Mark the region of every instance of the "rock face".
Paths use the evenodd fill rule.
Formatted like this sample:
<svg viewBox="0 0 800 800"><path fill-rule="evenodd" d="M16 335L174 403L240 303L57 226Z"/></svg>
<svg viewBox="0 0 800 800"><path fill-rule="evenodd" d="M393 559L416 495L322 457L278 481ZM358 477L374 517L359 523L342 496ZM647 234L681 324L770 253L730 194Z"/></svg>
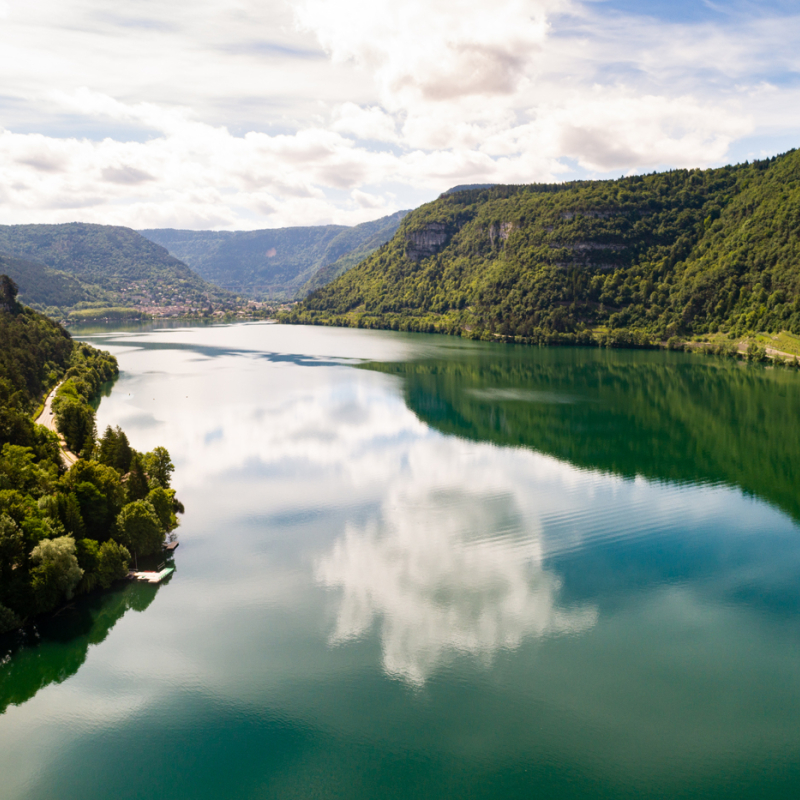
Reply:
<svg viewBox="0 0 800 800"><path fill-rule="evenodd" d="M492 223L489 228L489 236L492 247L494 246L496 241L505 242L509 237L516 225L512 222L505 221L500 223Z"/></svg>
<svg viewBox="0 0 800 800"><path fill-rule="evenodd" d="M446 224L438 222L428 223L423 229L409 233L407 237L406 256L410 259L418 262L441 251L447 243L449 236Z"/></svg>

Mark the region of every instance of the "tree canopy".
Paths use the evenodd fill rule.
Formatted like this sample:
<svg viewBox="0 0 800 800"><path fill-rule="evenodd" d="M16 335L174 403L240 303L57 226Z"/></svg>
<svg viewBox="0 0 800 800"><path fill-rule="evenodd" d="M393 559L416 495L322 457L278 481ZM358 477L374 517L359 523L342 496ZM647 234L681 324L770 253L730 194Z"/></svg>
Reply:
<svg viewBox="0 0 800 800"><path fill-rule="evenodd" d="M166 534L174 529L182 506L169 486L174 468L167 449L158 446L152 453L137 453L120 428L109 428L97 442L92 401L106 382L115 378L119 369L113 356L72 340L60 326L17 303L14 283L0 276L0 342L5 346L0 352L0 633L17 627L32 616L51 610L78 593L104 587L127 574L131 550L141 555L158 552ZM63 465L57 437L45 427L32 423L31 416L42 396L61 381L53 406L57 425L70 448L82 456L69 470Z"/></svg>

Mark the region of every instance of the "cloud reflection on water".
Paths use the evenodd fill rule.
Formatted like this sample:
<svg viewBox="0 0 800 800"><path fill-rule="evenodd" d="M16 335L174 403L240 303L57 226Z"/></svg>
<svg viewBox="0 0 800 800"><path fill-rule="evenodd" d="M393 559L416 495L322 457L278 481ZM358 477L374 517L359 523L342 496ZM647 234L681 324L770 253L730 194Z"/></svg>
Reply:
<svg viewBox="0 0 800 800"><path fill-rule="evenodd" d="M544 569L539 525L525 516L511 494L494 495L453 487L431 489L424 483L411 480L394 490L382 507L379 517L360 527L351 524L317 565L316 578L325 586L343 590L332 643L341 643L364 636L380 619L384 670L390 675L415 685L423 685L435 670L459 654L468 654L489 662L500 649L516 649L524 638L585 631L597 622L595 607L559 608L557 598L560 583L556 575Z"/></svg>

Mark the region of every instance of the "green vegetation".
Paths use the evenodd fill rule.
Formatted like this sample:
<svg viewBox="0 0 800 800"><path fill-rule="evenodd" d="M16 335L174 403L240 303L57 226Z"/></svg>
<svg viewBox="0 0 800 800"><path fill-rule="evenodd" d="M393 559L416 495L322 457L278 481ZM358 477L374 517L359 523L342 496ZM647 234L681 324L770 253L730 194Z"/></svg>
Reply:
<svg viewBox="0 0 800 800"><path fill-rule="evenodd" d="M52 309L57 316L62 309L72 308L81 304L106 302L108 294L99 288L83 283L68 273L53 269L41 263L0 254L0 272L9 276L19 287L21 299L39 310Z"/></svg>
<svg viewBox="0 0 800 800"><path fill-rule="evenodd" d="M183 263L145 237L128 228L80 223L58 225L0 225L0 270L10 275L19 286L25 303L51 316L61 317L74 316L83 319L112 317L116 319L146 313L161 313L172 308L201 311L225 310L237 306L236 299L227 292L203 280Z"/></svg>
<svg viewBox="0 0 800 800"><path fill-rule="evenodd" d="M92 400L119 371L114 357L73 340L59 325L16 302L17 286L6 276L0 276L0 632L11 630L37 614L50 611L73 596L99 587L104 588L127 574L131 553L142 555L158 553L166 534L178 525L176 514L183 510L170 486L173 466L167 451L161 446L146 454L136 453L121 430L109 428L97 442ZM53 405L56 426L70 449L82 457L67 470L63 465L58 437L46 427L32 423L31 414L41 396L61 380Z"/></svg>
<svg viewBox="0 0 800 800"><path fill-rule="evenodd" d="M85 452L91 454L95 441L94 412L89 402L97 396L103 384L116 378L118 371L116 360L105 352L96 350L85 344L74 345L68 369L52 403L57 429L64 437L69 449L75 453Z"/></svg>
<svg viewBox="0 0 800 800"><path fill-rule="evenodd" d="M800 333L800 152L794 151L773 159L712 170L682 170L610 181L583 181L556 185L500 186L451 192L405 216L394 239L332 283L314 292L297 309L280 317L285 321L449 333L489 340L639 346L722 332L732 340L758 331Z"/></svg>
<svg viewBox="0 0 800 800"><path fill-rule="evenodd" d="M204 278L235 293L259 300L287 300L302 296L342 274L392 237L406 212L402 211L383 218L352 227L332 225L235 232L191 231L167 229L155 229L140 231L144 236L168 249L170 253L188 264Z"/></svg>

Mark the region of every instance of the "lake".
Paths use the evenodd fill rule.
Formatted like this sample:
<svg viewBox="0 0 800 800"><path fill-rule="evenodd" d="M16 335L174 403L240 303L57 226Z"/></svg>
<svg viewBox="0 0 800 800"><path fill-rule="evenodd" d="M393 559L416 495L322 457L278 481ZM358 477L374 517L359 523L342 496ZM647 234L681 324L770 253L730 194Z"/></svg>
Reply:
<svg viewBox="0 0 800 800"><path fill-rule="evenodd" d="M85 330L75 335L118 356L122 374L98 408L98 429L119 424L139 451L164 444L175 461L174 484L185 507L173 575L159 586L122 584L2 642L0 669L0 796L5 799L170 798L788 798L800 792L800 374L685 353L502 346L434 336L254 323L232 325Z"/></svg>

